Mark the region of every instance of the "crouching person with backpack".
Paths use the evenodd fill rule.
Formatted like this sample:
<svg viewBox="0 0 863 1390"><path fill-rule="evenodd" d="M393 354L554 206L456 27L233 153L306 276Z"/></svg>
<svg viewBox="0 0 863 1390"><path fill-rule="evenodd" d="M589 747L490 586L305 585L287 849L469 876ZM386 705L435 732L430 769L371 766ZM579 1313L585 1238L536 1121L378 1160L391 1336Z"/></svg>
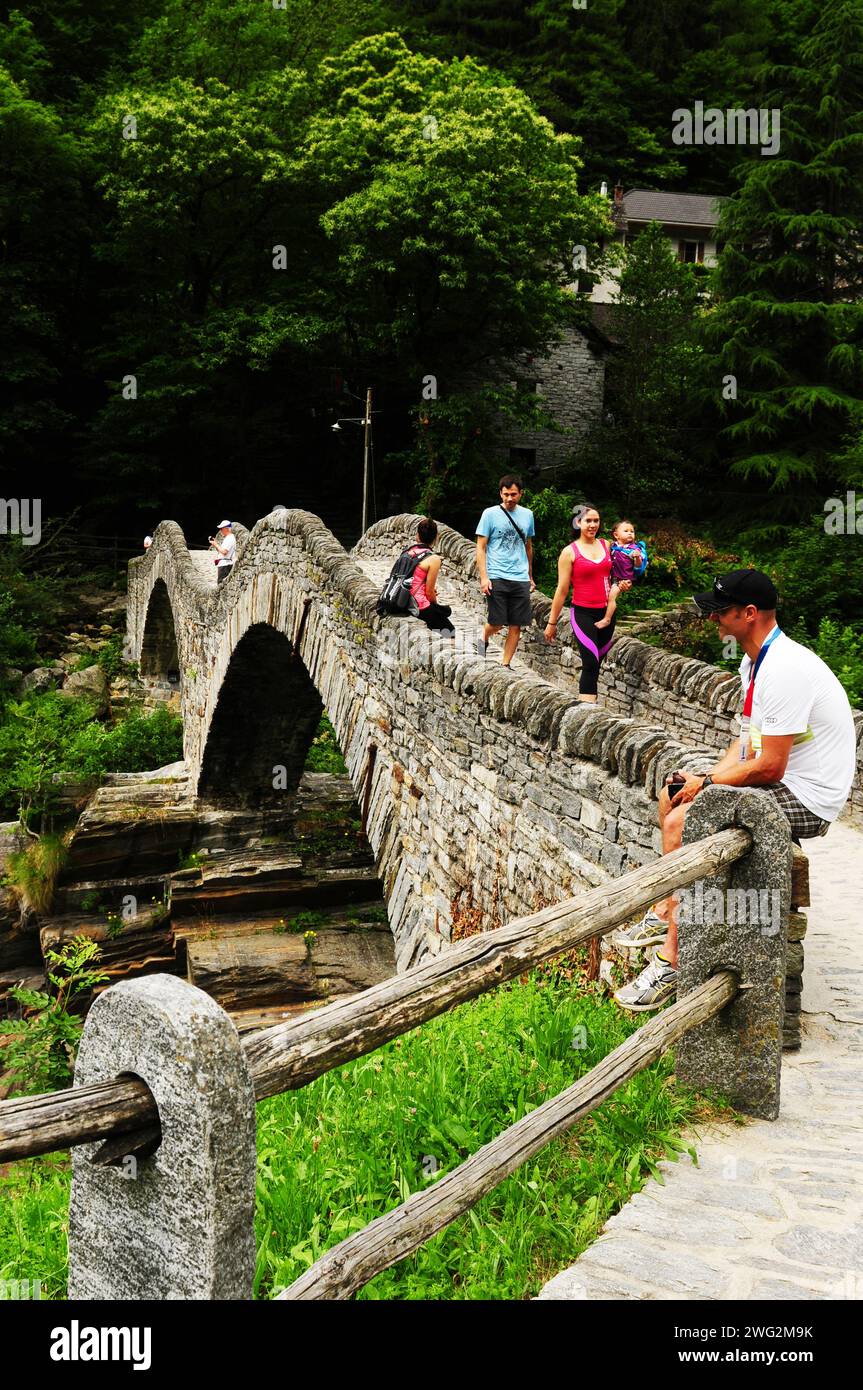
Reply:
<svg viewBox="0 0 863 1390"><path fill-rule="evenodd" d="M436 585L441 566L441 557L433 553L432 547L439 533L434 519L424 518L417 527L417 541L399 556L383 588L378 605L379 613L393 615L407 615L419 617L430 630L439 631L453 638L456 630L450 620L451 607L438 603Z"/></svg>

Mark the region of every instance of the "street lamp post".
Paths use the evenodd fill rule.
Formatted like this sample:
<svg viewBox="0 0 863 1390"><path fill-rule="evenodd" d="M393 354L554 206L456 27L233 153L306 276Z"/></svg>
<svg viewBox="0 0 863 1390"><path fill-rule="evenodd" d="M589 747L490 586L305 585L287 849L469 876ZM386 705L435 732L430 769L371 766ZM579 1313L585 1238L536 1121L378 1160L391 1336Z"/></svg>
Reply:
<svg viewBox="0 0 863 1390"><path fill-rule="evenodd" d="M339 432L343 423L355 423L363 426L364 432L364 455L362 509L362 535L367 530L368 526L370 470L372 434L372 388L368 387L366 394L364 416L359 418L349 417L343 417L337 420L332 426L333 431Z"/></svg>
<svg viewBox="0 0 863 1390"><path fill-rule="evenodd" d="M362 535L367 531L368 522L369 464L372 416L372 390L369 386L366 395L366 405L364 422L364 463L363 486L362 521Z"/></svg>

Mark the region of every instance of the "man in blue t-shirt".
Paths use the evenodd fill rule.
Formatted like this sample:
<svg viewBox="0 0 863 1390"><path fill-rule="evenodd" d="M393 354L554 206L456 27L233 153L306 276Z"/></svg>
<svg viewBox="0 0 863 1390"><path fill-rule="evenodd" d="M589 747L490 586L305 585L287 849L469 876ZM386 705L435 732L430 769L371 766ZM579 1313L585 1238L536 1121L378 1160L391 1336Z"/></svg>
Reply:
<svg viewBox="0 0 863 1390"><path fill-rule="evenodd" d="M534 516L530 510L519 505L522 489L521 479L506 474L500 481L500 505L484 509L476 530L477 543L476 560L482 591L487 599L488 609L481 649L484 655L488 640L505 625L508 629L503 655L503 666L508 668L516 651L522 627L531 624L530 594L536 587L532 575Z"/></svg>

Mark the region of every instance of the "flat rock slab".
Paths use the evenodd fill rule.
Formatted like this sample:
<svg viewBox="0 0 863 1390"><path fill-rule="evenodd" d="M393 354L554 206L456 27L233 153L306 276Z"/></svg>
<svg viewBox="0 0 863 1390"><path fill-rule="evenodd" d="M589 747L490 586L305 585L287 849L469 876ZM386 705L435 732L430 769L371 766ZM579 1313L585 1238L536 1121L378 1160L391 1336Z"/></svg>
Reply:
<svg viewBox="0 0 863 1390"><path fill-rule="evenodd" d="M320 1001L333 996L357 993L395 974L394 944L389 932L348 929L338 930L317 929L308 941L299 933L263 931L237 936L189 936L186 940L189 980L212 996L229 1012Z"/></svg>
<svg viewBox="0 0 863 1390"><path fill-rule="evenodd" d="M269 911L284 915L301 906L314 907L380 901L382 889L374 865L363 862L339 866L337 855L330 855L324 864L317 866L295 855L280 855L277 851L267 850L236 857L225 856L202 869L183 870L171 877L171 912L173 920L190 916L205 917L222 914Z"/></svg>
<svg viewBox="0 0 863 1390"><path fill-rule="evenodd" d="M863 939L858 920L863 888L863 833L844 822L834 826L827 837L804 844L811 863L811 893L803 1006L803 1048L783 1058L780 1119L719 1126L688 1136L698 1151L698 1167L688 1158L661 1164L664 1186L652 1179L607 1225L597 1241L571 1266L547 1283L538 1297L553 1300L731 1300L859 1300L863 1295L863 1089L860 1078L863 1049Z"/></svg>

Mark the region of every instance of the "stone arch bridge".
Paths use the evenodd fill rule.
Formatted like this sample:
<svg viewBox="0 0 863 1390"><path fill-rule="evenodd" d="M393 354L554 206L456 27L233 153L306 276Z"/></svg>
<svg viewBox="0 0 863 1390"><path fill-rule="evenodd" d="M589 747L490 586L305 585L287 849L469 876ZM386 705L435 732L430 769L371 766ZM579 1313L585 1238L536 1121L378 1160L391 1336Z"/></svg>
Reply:
<svg viewBox="0 0 863 1390"><path fill-rule="evenodd" d="M296 510L271 513L247 532L238 526L237 560L227 581L217 588L211 555L190 551L177 524L161 522L149 551L129 564L128 653L147 682L179 682L186 763L197 798L225 806L276 806L296 788L323 706L329 714L345 758L385 889L398 966L407 969L457 935L498 924L652 859L659 849L653 804L666 773L678 765L702 766L724 740L737 693L734 678L622 637L608 665L607 709L579 704L570 648L559 643L551 654L529 638L517 671L475 656L470 638L449 643L411 619L380 618L375 610L381 572L412 534L417 518L400 517L376 524L350 555L315 515ZM682 744L669 727L668 701L637 704L646 662L655 658L678 664L677 683L701 680L705 691L695 737ZM444 557L443 587L455 596L461 636L480 620L470 544L444 526L439 544ZM544 623L549 600L536 596L536 615Z"/></svg>

